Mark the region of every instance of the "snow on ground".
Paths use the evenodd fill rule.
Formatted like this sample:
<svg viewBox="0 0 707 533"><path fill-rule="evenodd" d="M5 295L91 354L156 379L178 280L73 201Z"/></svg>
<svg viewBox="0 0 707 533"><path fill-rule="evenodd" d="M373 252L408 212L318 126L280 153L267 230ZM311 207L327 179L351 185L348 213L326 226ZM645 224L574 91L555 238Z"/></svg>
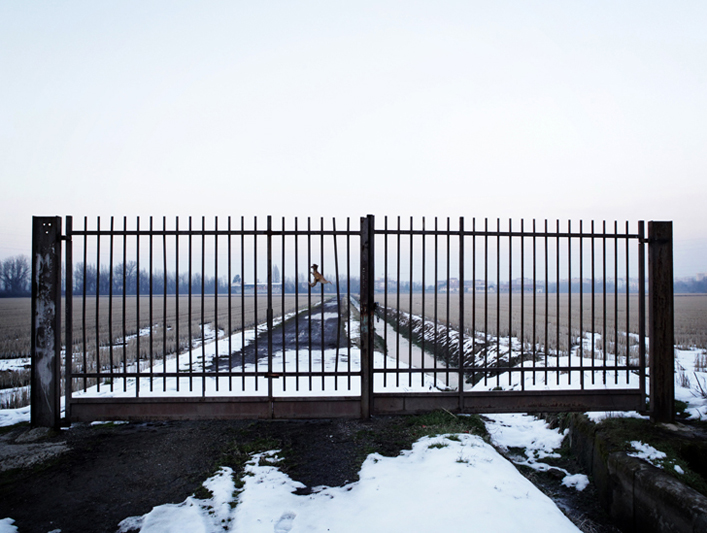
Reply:
<svg viewBox="0 0 707 533"><path fill-rule="evenodd" d="M560 454L554 451L560 447L564 438L568 434L568 429L561 433L556 429L551 429L545 421L525 414L494 414L486 416L487 420L486 425L494 445L510 453L514 448L523 449L524 456L519 456L509 453L510 458L515 464L527 466L539 471L547 471L552 468L564 472L563 484L581 491L589 484L589 480L585 474L572 474L563 468L553 467L538 460L546 458L559 458Z"/></svg>
<svg viewBox="0 0 707 533"><path fill-rule="evenodd" d="M18 530L16 526L14 526L14 520L10 518L0 519L0 533L17 533Z"/></svg>
<svg viewBox="0 0 707 533"><path fill-rule="evenodd" d="M422 438L409 450L394 458L371 454L362 465L359 481L342 487L319 487L310 495L298 495L293 492L303 486L277 469L277 451L255 454L246 467L245 486L234 499L235 486L230 468L223 468L203 485L214 494L208 501L189 498L182 503L162 505L141 517L130 517L122 522L120 532L139 527L142 533L164 533L172 531L210 532L225 531L283 533L291 531L386 532L465 530L504 532L575 532L579 531L551 500L525 478L491 446L475 435L462 434Z"/></svg>
<svg viewBox="0 0 707 533"><path fill-rule="evenodd" d="M701 349L686 349L675 347L675 399L683 401L688 404L686 411L690 418L703 420L707 419L707 350Z"/></svg>
<svg viewBox="0 0 707 533"><path fill-rule="evenodd" d="M682 467L668 458L666 453L658 450L652 446L639 441L631 441L631 446L635 451L631 453L628 453L628 455L642 459L655 466L662 469L672 469L676 472L681 475L685 473Z"/></svg>
<svg viewBox="0 0 707 533"><path fill-rule="evenodd" d="M20 357L22 358L0 359L0 371L7 371L11 370L15 371L22 370L29 370L31 366L31 359L28 357Z"/></svg>
<svg viewBox="0 0 707 533"><path fill-rule="evenodd" d="M30 422L30 406L26 406L18 409L0 409L0 427L10 426L22 422Z"/></svg>

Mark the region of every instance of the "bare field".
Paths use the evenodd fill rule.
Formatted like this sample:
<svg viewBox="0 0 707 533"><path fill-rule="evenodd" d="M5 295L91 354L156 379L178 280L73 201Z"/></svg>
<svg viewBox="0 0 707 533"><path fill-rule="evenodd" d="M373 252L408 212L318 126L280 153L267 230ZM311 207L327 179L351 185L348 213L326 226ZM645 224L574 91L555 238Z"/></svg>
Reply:
<svg viewBox="0 0 707 533"><path fill-rule="evenodd" d="M213 325L218 310L218 327L223 330L235 332L254 325L257 302L257 322L265 321L266 299L239 295L231 298L230 326L228 297L204 296L202 317L202 297L192 296L190 321L188 297L167 297L166 306L163 297L153 297L151 320L149 297L127 297L124 314L122 298L113 298L112 309L107 297L86 298L85 313L81 297L75 297L73 304L73 351L84 351L83 325L85 320L86 351L90 351L96 344L112 348L122 359L123 344L116 346L123 337L128 337L127 344L137 344L136 338L129 338L152 325L153 353L163 353L165 341L168 354L176 347L178 328L180 344L188 346L190 323L192 339L200 339L200 323ZM466 294L464 300L465 311L464 328L496 334L498 323L500 334L521 337L521 294L514 293L509 305L508 294L489 293L487 303L483 294L476 294L475 303L471 294ZM30 298L0 298L0 359L29 356L31 305ZM675 295L675 341L678 346L707 348L707 294ZM592 296L584 294L582 304L582 331L602 332L606 315L607 337L611 336L618 318L617 332L626 332L626 298L620 296L615 307L612 296L607 298L605 316L603 299L597 296L594 301L594 325L592 329ZM532 293L523 297L523 339L532 343L534 331L536 341L544 343L545 327L545 295L536 294L534 314ZM448 316L446 294L439 294L437 302L437 321L459 327L459 294L450 295ZM549 344L557 337L558 313L556 294L548 294L547 316ZM568 308L567 295L561 293L559 311L560 343L567 334ZM628 304L630 317L628 330L637 334L638 298L631 294ZM579 294L572 294L572 331L578 334L580 329ZM431 294L426 294L423 316L430 321L435 318L435 303ZM422 315L422 295L416 292L411 300L413 313ZM275 317L282 315L282 297L276 294L273 299ZM285 295L285 313L295 310L295 296ZM404 312L410 309L410 295L400 294L400 307ZM149 351L149 332L141 337L140 352ZM396 295L388 294L388 307L396 307ZM307 306L306 295L299 298L298 307ZM376 294L376 299L382 306L385 295ZM320 300L312 296L313 305ZM177 304L179 308L179 317L177 321Z"/></svg>
<svg viewBox="0 0 707 533"><path fill-rule="evenodd" d="M567 294L555 294L547 294L547 306L544 294L525 294L522 299L520 293L513 293L510 302L508 293L477 293L475 297L468 293L464 295L464 328L469 331L473 330L503 337L510 335L531 344L547 345L553 351L559 346L560 350L566 351L571 329L571 336L576 339L580 334L595 333L605 337L610 345L618 341L620 353L624 351L627 340L626 331L638 334L638 296L631 294L628 299L620 294L615 300L613 295L608 295L605 302L601 295L583 294L581 301L578 292L571 295L571 302ZM675 343L680 346L707 349L707 295L675 295ZM460 294L450 294L448 304L446 294L439 294L435 307L434 294L425 294L424 308L422 294L414 293L411 299L409 294L400 294L399 308L407 313L412 308L413 314L422 315L429 320L459 328L460 322ZM387 306L393 308L399 307L396 294L387 294ZM376 294L376 302L384 306L384 295ZM613 352L613 346L608 346L609 351ZM646 302L646 317L649 312Z"/></svg>
<svg viewBox="0 0 707 533"><path fill-rule="evenodd" d="M136 351L139 331L141 356L147 355L151 347L153 353L174 353L177 343L188 348L190 340L197 341L201 338L201 323L227 332L237 332L266 320L267 300L265 296L254 297L237 295L230 299L226 296L191 296L191 309L188 296L153 297L151 306L149 296L134 297L114 297L111 302L108 297L87 297L85 303L80 296L73 299L73 326L72 331L74 352L92 352L96 346L109 348L103 351L119 353L121 359L124 348ZM0 299L0 359L29 356L30 352L31 299L27 298ZM308 305L307 296L300 296L296 303L294 295L286 295L283 302L282 295L273 295L273 309L275 318L291 311ZM62 323L65 318L66 301L62 299ZM312 305L319 303L319 297L312 295ZM65 344L65 331L62 331L62 343Z"/></svg>

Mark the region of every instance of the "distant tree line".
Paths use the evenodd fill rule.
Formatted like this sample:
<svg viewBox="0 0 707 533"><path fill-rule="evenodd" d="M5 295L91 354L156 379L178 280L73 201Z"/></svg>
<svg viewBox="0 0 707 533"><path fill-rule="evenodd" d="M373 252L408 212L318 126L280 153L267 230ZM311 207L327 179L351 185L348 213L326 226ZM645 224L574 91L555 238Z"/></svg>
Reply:
<svg viewBox="0 0 707 533"><path fill-rule="evenodd" d="M29 296L31 289L31 268L29 258L23 254L18 256L10 257L0 262L0 297L14 297Z"/></svg>
<svg viewBox="0 0 707 533"><path fill-rule="evenodd" d="M115 265L112 270L104 266L99 269L94 265L79 263L74 266L73 279L73 292L74 296L85 295L138 295L148 295L173 294L188 295L191 287L191 293L198 295L229 294L229 281L227 277L203 276L198 272L193 272L190 278L188 273L181 273L178 277L175 272L153 271L152 277L147 269L138 270L136 261L129 261L124 264L120 263ZM275 291L279 293L281 285L287 294L297 291L306 294L309 287L307 278L301 273L297 283L294 278L286 278L282 284L279 272L275 266L272 277ZM250 293L255 292L253 281L242 282L240 275L235 275L230 284L231 294ZM351 278L351 292L357 294L360 289L359 278ZM336 294L336 283L323 285L325 294ZM340 278L339 290L344 294L347 289L347 278ZM258 280L258 294L265 294L264 281ZM322 291L318 285L311 290L316 294Z"/></svg>
<svg viewBox="0 0 707 533"><path fill-rule="evenodd" d="M678 281L674 282L674 293L707 293L707 278L704 278L700 280L695 279L684 281Z"/></svg>
<svg viewBox="0 0 707 533"><path fill-rule="evenodd" d="M155 271L151 274L145 269L138 270L135 260L113 266L112 271L106 266L97 269L96 265L79 263L74 266L73 279L73 291L75 295L85 294L90 295L126 294L135 296L139 291L141 295L149 295L151 286L153 294L179 294L189 294L189 285L193 294L227 294L229 290L229 281L227 277L204 276L203 281L200 272L192 273L191 280L186 272L178 276L173 272ZM0 297L18 297L29 296L31 291L31 260L23 254L0 261ZM306 294L309 288L307 275L300 273L297 280L287 276L282 282L279 270L275 265L272 277L273 283L282 286L285 292ZM675 281L674 293L707 293L707 278ZM339 289L342 294L349 291L353 294L360 293L360 280L354 277L349 280L344 276L339 278ZM230 283L232 293L253 292L253 281L242 283L240 275L236 275ZM325 294L335 294L337 289L335 279L330 277L331 284L323 285ZM583 280L582 291L589 294L592 289L590 280ZM568 292L568 280L560 280L559 293ZM400 281L400 292L410 292L410 282ZM578 293L580 289L579 280L572 280L572 293ZM603 282L595 279L594 288L595 292L603 291ZM558 289L557 282L548 283L548 292L555 293ZM412 292L422 292L422 284L413 281ZM607 280L606 289L610 294L615 291L613 281ZM532 282L527 279L523 287L526 292L532 291ZM544 291L544 281L537 280L535 290ZM388 290L396 290L396 281L388 279ZM499 288L501 292L508 292L508 282L501 282ZM465 292L471 292L473 283L469 280L465 284ZM520 284L516 279L512 286L514 292L520 291ZM314 294L321 293L322 287L318 285L311 290ZM637 284L630 283L630 293L637 292ZM425 292L434 292L434 285L425 286ZM626 290L622 281L617 288L620 293ZM258 292L262 293L263 282L258 279ZM489 290L498 290L489 279ZM446 287L438 286L438 291L446 292ZM376 286L377 292L381 291L383 287ZM477 285L477 291L484 288Z"/></svg>

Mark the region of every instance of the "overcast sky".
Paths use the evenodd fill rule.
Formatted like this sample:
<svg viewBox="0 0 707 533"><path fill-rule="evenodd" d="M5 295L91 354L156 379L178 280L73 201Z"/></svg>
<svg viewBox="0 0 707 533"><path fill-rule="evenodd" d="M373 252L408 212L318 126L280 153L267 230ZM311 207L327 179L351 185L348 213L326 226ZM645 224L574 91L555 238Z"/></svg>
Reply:
<svg viewBox="0 0 707 533"><path fill-rule="evenodd" d="M357 222L360 215L527 218L598 221L674 220L676 276L707 272L707 2L430 1L270 2L181 2L172 1L0 2L0 258L30 252L32 215L145 216L350 216Z"/></svg>

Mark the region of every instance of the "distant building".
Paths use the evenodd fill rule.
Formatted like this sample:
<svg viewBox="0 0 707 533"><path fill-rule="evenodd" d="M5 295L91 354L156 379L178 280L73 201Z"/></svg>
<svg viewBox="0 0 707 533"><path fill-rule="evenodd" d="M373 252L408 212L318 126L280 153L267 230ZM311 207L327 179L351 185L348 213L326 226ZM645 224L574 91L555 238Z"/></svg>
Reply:
<svg viewBox="0 0 707 533"><path fill-rule="evenodd" d="M460 284L458 278L451 278L448 280L449 284L448 285L450 292L459 292ZM442 280L438 282L438 288L446 290L447 288L447 280Z"/></svg>
<svg viewBox="0 0 707 533"><path fill-rule="evenodd" d="M259 282L257 283L232 283L232 291L239 293L243 290L243 294L255 294L257 288L257 294L264 295L268 293L268 284ZM272 290L273 294L281 294L282 290L282 283L272 283Z"/></svg>

